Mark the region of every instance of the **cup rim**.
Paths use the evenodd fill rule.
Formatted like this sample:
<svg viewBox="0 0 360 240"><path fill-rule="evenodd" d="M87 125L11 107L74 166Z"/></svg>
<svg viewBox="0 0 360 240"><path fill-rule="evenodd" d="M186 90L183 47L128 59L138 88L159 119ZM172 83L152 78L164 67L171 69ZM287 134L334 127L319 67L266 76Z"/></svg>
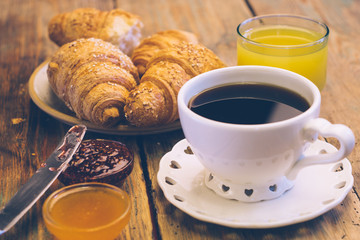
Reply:
<svg viewBox="0 0 360 240"><path fill-rule="evenodd" d="M127 216L131 209L131 204L129 195L123 190L115 186L106 183L94 182L87 182L83 183L79 183L63 187L57 190L48 196L43 205L43 210L42 208L43 216L44 220L46 220L52 225L58 228L60 227L68 231L88 233L95 232L100 230L105 229L115 224ZM67 225L61 224L52 217L50 213L50 208L52 204L62 198L61 194L62 195L66 194L66 195L79 192L80 191L85 191L90 188L92 189L108 189L111 191L116 192L125 198L127 203L128 203L124 212L115 219L110 222L106 224L95 227L89 228L82 228L74 227Z"/></svg>
<svg viewBox="0 0 360 240"><path fill-rule="evenodd" d="M306 78L301 75L291 71L280 68L274 67L254 65L242 65L240 66L236 66L226 67L209 71L196 76L185 83L180 90L178 94L178 105L179 111L183 111L183 113L187 114L197 121L202 121L204 124L220 126L225 128L234 129L250 130L250 131L254 130L284 127L286 125L290 125L297 121L301 120L305 118L309 118L313 113L320 109L321 99L321 95L319 90L316 85ZM190 102L185 102L186 96L186 92L193 88L193 86L199 82L204 81L212 75L222 74L223 73L235 71L245 71L247 70L251 70L255 72L262 71L269 71L283 73L298 79L305 84L312 94L313 100L308 109L300 114L294 117L280 121L262 124L237 124L221 122L206 118L191 111L187 104ZM210 88L210 87L206 87L197 93ZM211 86L211 87L220 85L222 84L220 83L216 85ZM188 99L190 100L194 95L193 95ZM180 123L181 121L181 113L180 115Z"/></svg>
<svg viewBox="0 0 360 240"><path fill-rule="evenodd" d="M298 15L282 14L269 14L267 15L262 15L254 17L249 18L240 23L237 27L237 32L240 37L247 42L254 45L261 47L271 48L278 49L297 49L309 47L317 45L322 43L325 42L329 35L330 31L328 27L325 23L306 17ZM325 33L322 37L317 40L310 43L305 44L293 45L276 45L261 43L252 40L240 33L240 27L243 25L253 21L256 20L266 19L267 18L290 18L306 20L307 21L312 22L321 26L325 29Z"/></svg>

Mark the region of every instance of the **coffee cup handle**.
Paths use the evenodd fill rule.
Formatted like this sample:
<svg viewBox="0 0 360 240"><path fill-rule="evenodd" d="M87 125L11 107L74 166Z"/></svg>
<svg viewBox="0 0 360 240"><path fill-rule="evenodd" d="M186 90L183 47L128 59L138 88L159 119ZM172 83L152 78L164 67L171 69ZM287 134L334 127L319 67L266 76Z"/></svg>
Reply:
<svg viewBox="0 0 360 240"><path fill-rule="evenodd" d="M318 134L324 137L333 137L337 139L340 144L340 148L336 151L332 153L326 153L309 156L299 159L287 175L288 180L294 180L299 171L303 168L310 165L323 164L336 162L341 160L350 154L355 144L355 137L351 129L344 125L340 124L332 124L325 119L321 118L316 118L308 121L305 125L303 129L303 136L305 141L313 142L318 138Z"/></svg>

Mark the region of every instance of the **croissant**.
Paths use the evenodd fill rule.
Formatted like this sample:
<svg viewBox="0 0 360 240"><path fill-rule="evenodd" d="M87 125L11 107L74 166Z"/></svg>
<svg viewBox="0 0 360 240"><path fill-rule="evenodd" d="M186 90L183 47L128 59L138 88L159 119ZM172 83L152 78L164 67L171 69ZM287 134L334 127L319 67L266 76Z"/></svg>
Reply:
<svg viewBox="0 0 360 240"><path fill-rule="evenodd" d="M80 8L70 12L59 14L53 17L49 23L48 28L49 36L51 40L60 46L64 44L80 38L98 38L110 42L121 49L126 54L130 55L134 48L139 44L141 36L141 28L144 26L139 17L121 9L116 9L109 11L102 11L92 8Z"/></svg>
<svg viewBox="0 0 360 240"><path fill-rule="evenodd" d="M138 83L139 79L136 67L132 63L130 58L112 44L99 39L90 38L88 39L79 39L64 45L53 55L49 63L47 73L50 85L55 93L71 110L75 112L78 118L87 120L97 125L106 126L112 126L125 119L123 111L124 105L129 93Z"/></svg>
<svg viewBox="0 0 360 240"><path fill-rule="evenodd" d="M141 76L145 73L146 66L151 57L152 57L159 51L163 49L169 48L173 44L177 44L183 41L187 42L198 43L197 37L192 33L186 31L178 30L165 30L167 31L162 31L154 34L142 40L138 46L134 50L131 58L134 64L138 69L139 75Z"/></svg>
<svg viewBox="0 0 360 240"><path fill-rule="evenodd" d="M210 50L202 45L182 42L182 43L160 51L148 62L145 73L142 77L138 86L130 92L129 97L127 98L124 110L127 121L131 124L137 126L153 126L160 125L172 122L178 119L177 96L180 89L186 81L195 76L213 69L225 67L225 64Z"/></svg>

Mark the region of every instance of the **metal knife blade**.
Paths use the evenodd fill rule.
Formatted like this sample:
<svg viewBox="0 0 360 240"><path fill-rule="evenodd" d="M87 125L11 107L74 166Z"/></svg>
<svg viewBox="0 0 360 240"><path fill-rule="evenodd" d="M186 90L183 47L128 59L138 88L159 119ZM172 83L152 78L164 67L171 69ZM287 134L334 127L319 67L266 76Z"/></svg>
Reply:
<svg viewBox="0 0 360 240"><path fill-rule="evenodd" d="M85 134L87 128L83 125L76 125L71 127L55 150L30 179L27 183L24 184L10 200L0 212L0 235L10 229L33 205L44 193L56 179L65 168L78 148Z"/></svg>

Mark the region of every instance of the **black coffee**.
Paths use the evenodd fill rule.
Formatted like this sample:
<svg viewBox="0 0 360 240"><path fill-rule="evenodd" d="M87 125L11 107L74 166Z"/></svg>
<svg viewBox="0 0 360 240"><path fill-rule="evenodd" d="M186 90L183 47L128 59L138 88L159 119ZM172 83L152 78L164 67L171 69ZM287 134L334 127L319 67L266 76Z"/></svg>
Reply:
<svg viewBox="0 0 360 240"><path fill-rule="evenodd" d="M193 97L189 104L189 108L194 112L206 118L226 123L241 124L262 124L275 122L285 120L296 116L309 109L309 103L300 95L287 89L271 85L247 83L241 84L222 85L204 91Z"/></svg>

